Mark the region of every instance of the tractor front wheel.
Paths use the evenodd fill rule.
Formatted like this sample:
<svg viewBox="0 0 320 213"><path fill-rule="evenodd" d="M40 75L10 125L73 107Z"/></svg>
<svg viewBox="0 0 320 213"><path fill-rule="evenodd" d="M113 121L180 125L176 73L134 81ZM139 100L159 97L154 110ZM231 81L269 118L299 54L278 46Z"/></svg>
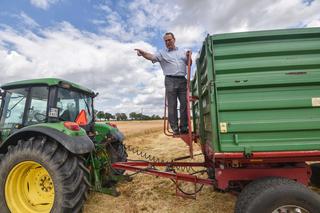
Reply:
<svg viewBox="0 0 320 213"><path fill-rule="evenodd" d="M34 137L27 140L21 140L14 146L9 146L8 151L2 158L0 164L0 206L1 212L31 213L52 212L57 212L61 213L70 212L80 212L84 203L89 186L87 179L87 172L80 159L56 142L51 140L47 140L46 137Z"/></svg>

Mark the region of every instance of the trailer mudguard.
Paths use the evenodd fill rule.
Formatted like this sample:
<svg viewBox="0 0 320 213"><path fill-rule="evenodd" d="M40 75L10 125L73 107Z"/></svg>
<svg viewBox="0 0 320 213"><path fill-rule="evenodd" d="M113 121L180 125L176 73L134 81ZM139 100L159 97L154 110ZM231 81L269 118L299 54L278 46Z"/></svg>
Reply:
<svg viewBox="0 0 320 213"><path fill-rule="evenodd" d="M6 152L8 146L17 144L17 141L21 138L31 137L35 135L42 135L47 136L53 139L63 146L69 151L75 154L83 154L88 153L94 150L94 145L92 141L87 135L83 135L75 136L66 134L56 129L44 126L29 126L31 127L26 127L13 133L1 144L0 148L0 152L2 153Z"/></svg>

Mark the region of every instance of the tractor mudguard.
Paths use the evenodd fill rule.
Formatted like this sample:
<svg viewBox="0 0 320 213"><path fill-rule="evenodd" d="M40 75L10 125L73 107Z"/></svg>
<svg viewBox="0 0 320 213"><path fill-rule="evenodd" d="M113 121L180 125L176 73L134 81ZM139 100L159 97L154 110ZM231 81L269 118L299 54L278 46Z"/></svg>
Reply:
<svg viewBox="0 0 320 213"><path fill-rule="evenodd" d="M111 137L114 139L111 141L116 142L123 142L124 138L124 136L122 132L120 132L118 128L113 126L108 123L95 123L94 128L97 133L95 137L95 140L99 143L105 140L106 137Z"/></svg>
<svg viewBox="0 0 320 213"><path fill-rule="evenodd" d="M112 131L110 134L114 137L116 141L123 142L124 138L124 137L123 133L118 130L116 131Z"/></svg>
<svg viewBox="0 0 320 213"><path fill-rule="evenodd" d="M0 147L0 151L1 153L5 152L8 146L11 145L15 145L20 138L25 137L31 137L36 134L46 135L47 136L55 140L69 151L72 153L77 154L83 154L88 153L94 150L94 145L92 141L87 135L75 136L71 136L52 128L43 126L29 126L31 127L26 127L22 129L15 132L11 135L2 143Z"/></svg>

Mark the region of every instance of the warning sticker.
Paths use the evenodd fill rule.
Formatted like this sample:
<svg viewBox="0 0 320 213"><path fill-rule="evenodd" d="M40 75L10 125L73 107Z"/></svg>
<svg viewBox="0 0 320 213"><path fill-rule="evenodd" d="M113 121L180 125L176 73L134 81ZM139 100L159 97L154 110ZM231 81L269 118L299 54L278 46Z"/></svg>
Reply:
<svg viewBox="0 0 320 213"><path fill-rule="evenodd" d="M53 117L57 118L58 116L58 108L50 108L49 113L49 117Z"/></svg>
<svg viewBox="0 0 320 213"><path fill-rule="evenodd" d="M315 97L317 98L312 98L312 106L315 107L320 107L320 97Z"/></svg>

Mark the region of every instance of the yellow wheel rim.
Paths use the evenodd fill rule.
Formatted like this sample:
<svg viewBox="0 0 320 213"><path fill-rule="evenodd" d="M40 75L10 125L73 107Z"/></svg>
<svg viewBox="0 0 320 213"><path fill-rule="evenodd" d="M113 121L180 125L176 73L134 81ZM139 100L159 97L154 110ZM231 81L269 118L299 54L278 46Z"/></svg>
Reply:
<svg viewBox="0 0 320 213"><path fill-rule="evenodd" d="M10 172L7 178L5 185L5 197L7 205L11 212L16 213L27 213L25 212L33 213L50 212L54 202L54 185L52 179L47 170L38 163L31 161L25 161L16 165Z"/></svg>

